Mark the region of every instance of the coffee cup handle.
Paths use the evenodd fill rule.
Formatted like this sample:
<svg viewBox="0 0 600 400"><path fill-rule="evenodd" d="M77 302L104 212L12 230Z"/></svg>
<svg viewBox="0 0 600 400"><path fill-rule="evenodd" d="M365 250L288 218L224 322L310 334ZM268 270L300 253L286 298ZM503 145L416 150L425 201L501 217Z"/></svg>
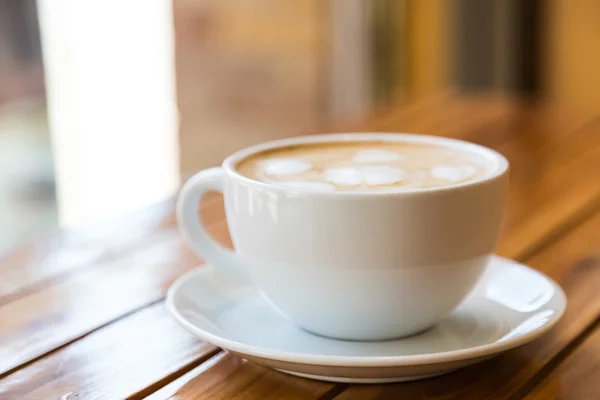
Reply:
<svg viewBox="0 0 600 400"><path fill-rule="evenodd" d="M206 193L212 191L223 192L225 180L224 170L219 167L202 170L191 177L183 186L178 197L176 207L177 224L184 238L193 251L209 263L217 267L226 269L233 273L240 275L246 275L235 252L217 243L207 232L198 212L198 205Z"/></svg>

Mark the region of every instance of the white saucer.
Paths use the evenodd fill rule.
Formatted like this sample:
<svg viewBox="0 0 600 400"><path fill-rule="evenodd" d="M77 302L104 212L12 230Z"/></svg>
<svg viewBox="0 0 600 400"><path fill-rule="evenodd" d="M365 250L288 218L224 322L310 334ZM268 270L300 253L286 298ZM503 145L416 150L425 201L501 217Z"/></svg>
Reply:
<svg viewBox="0 0 600 400"><path fill-rule="evenodd" d="M566 298L561 288L549 278L530 268L512 261L495 257L478 285L454 313L435 327L421 334L407 338L380 342L355 342L335 340L317 336L301 330L272 308L251 284L208 265L187 273L170 288L167 299L168 309L183 327L199 338L254 362L291 374L325 381L363 383L379 383L412 380L442 374L483 360L531 341L549 330L561 318L566 306Z"/></svg>

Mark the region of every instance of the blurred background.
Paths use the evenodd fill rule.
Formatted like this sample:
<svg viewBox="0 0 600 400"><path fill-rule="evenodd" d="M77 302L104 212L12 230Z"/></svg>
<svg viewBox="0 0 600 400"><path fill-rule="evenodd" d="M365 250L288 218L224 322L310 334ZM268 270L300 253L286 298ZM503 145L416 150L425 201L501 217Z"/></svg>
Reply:
<svg viewBox="0 0 600 400"><path fill-rule="evenodd" d="M226 155L248 145L280 137L357 128L373 116L457 92L464 97L518 98L533 103L550 103L577 115L595 115L600 109L600 24L600 2L592 0L177 0L0 0L0 253L59 227L67 228L110 221L148 205L172 197L182 180L201 168L219 164Z"/></svg>

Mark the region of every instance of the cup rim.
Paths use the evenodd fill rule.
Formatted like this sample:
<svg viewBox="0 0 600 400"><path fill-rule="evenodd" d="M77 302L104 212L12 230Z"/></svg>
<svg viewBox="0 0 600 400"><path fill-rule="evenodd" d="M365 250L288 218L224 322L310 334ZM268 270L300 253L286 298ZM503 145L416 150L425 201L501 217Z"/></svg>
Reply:
<svg viewBox="0 0 600 400"><path fill-rule="evenodd" d="M367 196L387 196L410 195L453 191L468 187L477 186L495 180L508 173L509 163L505 156L498 152L487 147L463 140L438 136L410 133L374 132L344 132L292 137L270 141L244 148L227 157L222 163L222 167L228 175L246 184L265 190L282 192L294 194L304 194L314 196L358 197ZM264 151L282 147L307 144L345 142L345 141L378 142L397 142L430 144L459 149L463 151L479 154L495 163L495 169L489 174L481 178L457 184L425 188L400 188L396 190L376 191L329 191L317 189L299 188L259 181L240 174L234 167L243 159Z"/></svg>

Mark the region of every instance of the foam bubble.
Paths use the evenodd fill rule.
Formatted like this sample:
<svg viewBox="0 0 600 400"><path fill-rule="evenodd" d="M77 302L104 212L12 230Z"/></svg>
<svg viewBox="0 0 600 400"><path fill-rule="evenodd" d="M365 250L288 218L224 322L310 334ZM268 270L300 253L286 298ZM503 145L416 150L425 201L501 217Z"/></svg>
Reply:
<svg viewBox="0 0 600 400"><path fill-rule="evenodd" d="M356 153L353 158L353 161L361 163L380 162L388 162L397 160L402 157L396 153L391 151L370 149L364 149L366 150L361 150Z"/></svg>
<svg viewBox="0 0 600 400"><path fill-rule="evenodd" d="M476 174L477 168L473 166L438 166L431 169L431 175L436 178L443 179L453 182L457 182L468 178Z"/></svg>
<svg viewBox="0 0 600 400"><path fill-rule="evenodd" d="M404 179L405 175L404 171L398 168L387 166L366 166L362 168L365 177L365 181L367 185L387 185L396 183L400 182Z"/></svg>
<svg viewBox="0 0 600 400"><path fill-rule="evenodd" d="M323 179L327 181L338 185L347 186L355 186L359 185L363 183L364 179L362 172L356 168L348 167L340 167L338 168L329 168L324 171L323 175Z"/></svg>
<svg viewBox="0 0 600 400"><path fill-rule="evenodd" d="M357 168L351 167L330 168L324 171L323 178L325 180L341 186L357 186L365 183L370 186L394 184L403 180L405 176L405 172L398 168L387 166L376 166L365 166Z"/></svg>
<svg viewBox="0 0 600 400"><path fill-rule="evenodd" d="M311 163L305 161L289 158L281 158L277 159L272 159L268 160L263 163L263 168L266 173L272 175L290 175L303 173L311 169L312 167Z"/></svg>
<svg viewBox="0 0 600 400"><path fill-rule="evenodd" d="M465 179L469 178L473 176L477 173L478 170L477 167L468 165L470 166L461 166L460 169L462 178Z"/></svg>
<svg viewBox="0 0 600 400"><path fill-rule="evenodd" d="M336 188L330 184L325 182L305 181L285 181L283 182L279 182L277 183L295 188L304 189L327 190L333 190Z"/></svg>

